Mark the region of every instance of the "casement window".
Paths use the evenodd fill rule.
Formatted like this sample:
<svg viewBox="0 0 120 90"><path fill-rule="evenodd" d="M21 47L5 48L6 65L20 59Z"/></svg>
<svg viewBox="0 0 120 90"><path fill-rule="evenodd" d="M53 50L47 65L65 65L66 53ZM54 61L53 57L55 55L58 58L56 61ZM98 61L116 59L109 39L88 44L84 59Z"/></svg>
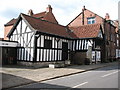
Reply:
<svg viewBox="0 0 120 90"><path fill-rule="evenodd" d="M52 40L49 40L45 39L44 42L44 47L47 48L52 48Z"/></svg>
<svg viewBox="0 0 120 90"><path fill-rule="evenodd" d="M87 24L94 24L95 22L95 17L89 17L91 18L87 18Z"/></svg>

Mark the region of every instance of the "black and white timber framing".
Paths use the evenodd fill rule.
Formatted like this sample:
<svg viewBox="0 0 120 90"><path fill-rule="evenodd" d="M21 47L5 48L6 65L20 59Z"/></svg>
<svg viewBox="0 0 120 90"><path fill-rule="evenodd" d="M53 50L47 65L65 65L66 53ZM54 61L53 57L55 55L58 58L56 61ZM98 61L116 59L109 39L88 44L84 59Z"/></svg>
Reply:
<svg viewBox="0 0 120 90"><path fill-rule="evenodd" d="M38 32L36 31L38 30L33 30L32 26L27 22L26 21L22 16L19 16L19 18L17 22L12 29L9 35L10 41L17 41L19 44L17 48L17 59L18 61L39 62L45 62L60 61L69 60L69 52L72 51L87 51L90 46L93 47L95 42L94 39L71 39L63 37L61 37L49 34ZM93 52L91 53L94 53L94 49ZM50 46L45 46L48 45Z"/></svg>

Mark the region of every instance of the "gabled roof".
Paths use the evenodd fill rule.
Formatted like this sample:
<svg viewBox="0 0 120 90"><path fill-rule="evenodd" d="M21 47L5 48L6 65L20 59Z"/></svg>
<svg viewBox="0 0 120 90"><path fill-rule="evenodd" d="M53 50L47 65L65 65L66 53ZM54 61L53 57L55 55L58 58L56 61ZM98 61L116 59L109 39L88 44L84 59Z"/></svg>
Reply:
<svg viewBox="0 0 120 90"><path fill-rule="evenodd" d="M58 22L52 12L47 12L46 11L39 13L31 15L34 17L39 18L41 18L43 20L45 20L51 22L59 24L58 23Z"/></svg>
<svg viewBox="0 0 120 90"><path fill-rule="evenodd" d="M101 24L88 24L90 25L85 25L77 27L71 27L69 28L74 31L72 32L79 38L94 38L98 37L99 32L101 28Z"/></svg>
<svg viewBox="0 0 120 90"><path fill-rule="evenodd" d="M82 14L84 13L82 12L79 14L69 23L66 25L68 26L77 18ZM84 11L86 11L86 10L92 13L93 13L99 17L103 19L104 19L104 18L93 12L85 8Z"/></svg>
<svg viewBox="0 0 120 90"><path fill-rule="evenodd" d="M32 17L24 14L21 14L19 17L19 19L16 23L9 34L7 35L10 36L13 32L18 23L18 21L20 21L21 18L25 21L28 26L32 28L33 31L41 32L42 33L54 35L62 37L67 38L75 37L74 33L73 33L68 29L67 28L67 27L57 24L53 23L43 20L42 20L39 18Z"/></svg>
<svg viewBox="0 0 120 90"><path fill-rule="evenodd" d="M93 12L92 11L85 8L87 10L92 13L93 13L103 19L106 19L101 16Z"/></svg>
<svg viewBox="0 0 120 90"><path fill-rule="evenodd" d="M93 24L85 25L77 27L68 27L53 23L43 20L42 20L39 18L37 18L23 14L20 14L20 15L17 21L14 25L14 26L8 35L9 36L13 33L15 28L18 24L21 19L23 19L30 28L32 28L33 31L37 31L38 32L47 34L52 35L59 36L61 37L74 39L81 38L94 38L98 37L98 35L101 29L101 24Z"/></svg>
<svg viewBox="0 0 120 90"><path fill-rule="evenodd" d="M12 19L7 23L4 25L7 26L14 25L16 23L17 19L13 19L15 18Z"/></svg>
<svg viewBox="0 0 120 90"><path fill-rule="evenodd" d="M82 12L76 16L72 21L67 24L68 27L74 20L80 16L83 12Z"/></svg>
<svg viewBox="0 0 120 90"><path fill-rule="evenodd" d="M40 18L45 16L46 11L43 12L31 15L34 17Z"/></svg>

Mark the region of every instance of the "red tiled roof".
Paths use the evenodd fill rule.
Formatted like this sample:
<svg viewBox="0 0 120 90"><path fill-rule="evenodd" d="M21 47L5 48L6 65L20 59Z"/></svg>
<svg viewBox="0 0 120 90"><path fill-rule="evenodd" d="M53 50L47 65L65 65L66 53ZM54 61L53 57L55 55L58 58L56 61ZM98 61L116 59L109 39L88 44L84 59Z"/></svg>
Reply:
<svg viewBox="0 0 120 90"><path fill-rule="evenodd" d="M41 18L43 20L50 21L48 22L58 23L52 12L47 12L46 11L39 13L31 15L34 17L39 18Z"/></svg>
<svg viewBox="0 0 120 90"><path fill-rule="evenodd" d="M5 26L9 26L15 24L17 20L18 19L13 19L15 18L11 19L7 24L6 22Z"/></svg>
<svg viewBox="0 0 120 90"><path fill-rule="evenodd" d="M46 33L51 34L52 34L65 37L70 38L72 36L76 36L74 35L73 34L73 33L69 31L66 27L61 25L52 23L50 22L44 21L40 19L36 18L23 14L20 14L24 17L25 21L26 19L27 21L35 30Z"/></svg>
<svg viewBox="0 0 120 90"><path fill-rule="evenodd" d="M31 15L34 17L40 18L44 16L46 12L46 11L43 12Z"/></svg>
<svg viewBox="0 0 120 90"><path fill-rule="evenodd" d="M97 37L100 30L100 24L88 24L90 25L85 25L77 27L69 27L72 31L73 29L73 33L79 38L92 38Z"/></svg>

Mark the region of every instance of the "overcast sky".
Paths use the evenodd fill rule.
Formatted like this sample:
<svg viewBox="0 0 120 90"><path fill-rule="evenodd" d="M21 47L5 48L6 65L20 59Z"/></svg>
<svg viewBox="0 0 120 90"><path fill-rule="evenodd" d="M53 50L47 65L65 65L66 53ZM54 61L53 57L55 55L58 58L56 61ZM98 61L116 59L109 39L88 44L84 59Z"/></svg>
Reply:
<svg viewBox="0 0 120 90"><path fill-rule="evenodd" d="M108 13L109 13L111 19L114 20L118 19L118 3L120 0L1 0L0 5L0 37L3 37L4 33L4 24L5 24L10 20L13 18L17 18L21 12L27 14L28 10L31 9L32 9L34 13L38 13L46 10L46 8L48 5L49 4L52 6L53 10L53 12L55 16L59 23L59 24L66 25L82 11L82 7L85 5L86 8L90 10L103 17L105 17L105 14Z"/></svg>

